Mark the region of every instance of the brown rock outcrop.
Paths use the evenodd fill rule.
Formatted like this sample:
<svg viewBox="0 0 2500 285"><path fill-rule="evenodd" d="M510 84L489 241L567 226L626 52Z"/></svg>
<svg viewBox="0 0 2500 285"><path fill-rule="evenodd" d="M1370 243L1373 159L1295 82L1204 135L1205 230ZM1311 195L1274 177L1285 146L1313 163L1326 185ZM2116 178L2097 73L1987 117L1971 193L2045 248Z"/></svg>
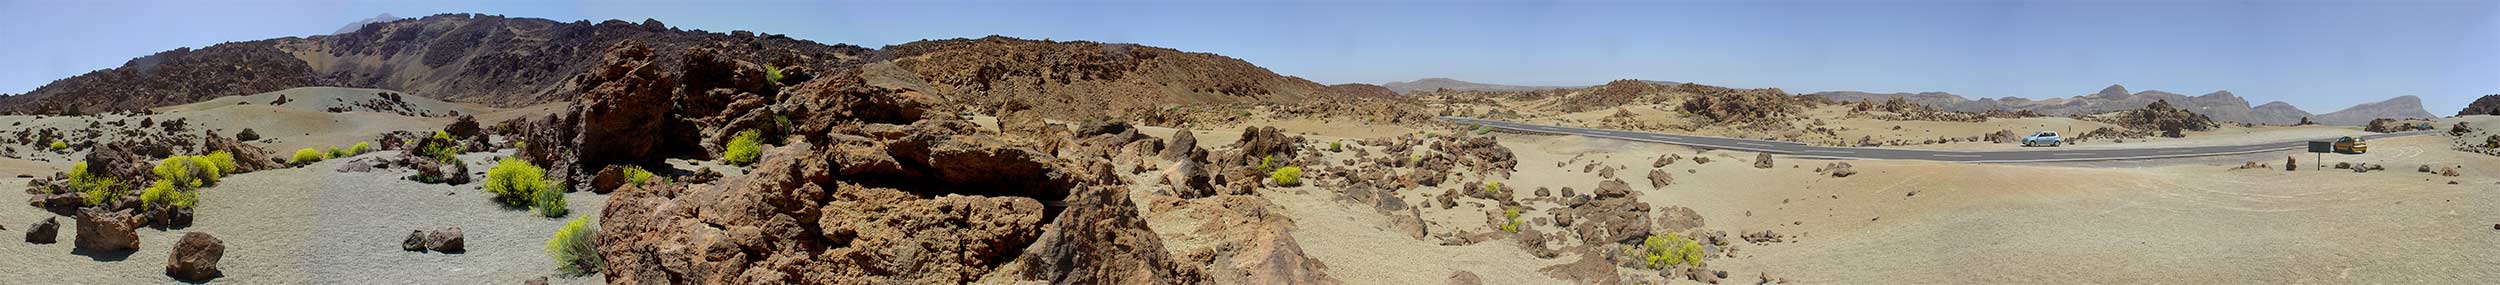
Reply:
<svg viewBox="0 0 2500 285"><path fill-rule="evenodd" d="M458 227L448 227L448 228L427 233L426 242L426 249L437 252L461 252L465 251L465 233Z"/></svg>

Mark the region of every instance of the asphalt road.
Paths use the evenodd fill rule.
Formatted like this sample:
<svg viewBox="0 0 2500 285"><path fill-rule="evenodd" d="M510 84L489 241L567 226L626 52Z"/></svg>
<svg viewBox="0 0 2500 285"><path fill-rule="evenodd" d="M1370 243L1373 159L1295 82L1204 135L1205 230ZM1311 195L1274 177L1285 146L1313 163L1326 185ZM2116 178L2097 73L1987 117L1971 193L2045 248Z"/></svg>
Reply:
<svg viewBox="0 0 2500 285"><path fill-rule="evenodd" d="M2064 149L2052 147L2040 147L2035 150L2005 151L1959 151L1817 146L1788 142L1670 134L1529 124L1461 117L1441 117L1445 120L1463 124L1476 124L1499 129L1520 132L1571 135L1681 145L1706 148L1752 151L1813 158L1852 159L1923 160L1984 163L2099 161L2228 155L2298 149L2305 149L2307 140L2299 140L2243 145L2154 148L2096 149ZM2426 134L2435 130L2365 135L2366 140Z"/></svg>

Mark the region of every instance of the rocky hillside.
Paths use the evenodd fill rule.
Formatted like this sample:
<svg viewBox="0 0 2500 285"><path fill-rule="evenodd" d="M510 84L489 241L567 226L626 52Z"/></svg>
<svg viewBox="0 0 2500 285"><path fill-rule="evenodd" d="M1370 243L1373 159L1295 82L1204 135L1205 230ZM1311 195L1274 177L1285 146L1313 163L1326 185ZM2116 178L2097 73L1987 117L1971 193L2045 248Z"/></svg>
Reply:
<svg viewBox="0 0 2500 285"><path fill-rule="evenodd" d="M612 20L595 24L585 21L565 23L542 19L463 14L446 14L366 25L350 33L227 43L196 49L178 49L132 60L122 66L59 80L25 94L0 98L0 112L50 114L132 110L189 103L217 97L260 93L289 88L321 85L398 90L425 97L498 106L513 106L565 100L580 92L565 79L581 74L600 59L602 48L624 40L639 40L654 47L662 64L681 62L686 48L706 47L718 50L722 56L792 68L824 70L857 64L873 50L850 45L827 45L775 35L763 35L742 31L722 33L673 29L651 19L638 24Z"/></svg>
<svg viewBox="0 0 2500 285"><path fill-rule="evenodd" d="M2362 104L2334 112L2318 115L2316 121L2326 124L2341 125L2355 125L2364 124L2374 119L2388 118L2397 119L2430 118L2440 117L2428 112L2422 106L2418 97L2408 95L2394 98L2384 101Z"/></svg>
<svg viewBox="0 0 2500 285"><path fill-rule="evenodd" d="M2298 124L2305 116L2322 123L2342 125L2360 125L2377 116L2400 118L2428 114L2419 107L2418 98L2412 99L2407 95L2387 101L2356 106L2333 119L2325 118L2328 114L2313 114L2287 103L2277 101L2251 107L2250 102L2228 91L2217 91L2203 95L2191 96L2155 90L2132 92L2120 85L2112 85L2097 92L2081 96L2036 100L2015 97L1971 99L1945 92L1901 93L1874 93L1851 91L1830 91L1807 94L1843 102L1883 102L1892 98L1903 98L1910 102L1961 112L1982 112L1992 110L2027 110L2047 115L2061 116L2098 114L2135 109L2157 101L2165 101L2181 109L2208 116L2216 120L2233 122L2280 125ZM2412 102L2412 111L2406 111L2405 102Z"/></svg>
<svg viewBox="0 0 2500 285"><path fill-rule="evenodd" d="M1029 109L1058 120L1100 115L1152 123L1216 119L1188 114L1173 114L1174 107L1227 108L1231 106L1273 105L1299 112L1393 114L1373 117L1424 120L1430 117L1403 111L1413 108L1387 108L1377 104L1396 104L1379 97L1378 87L1344 86L1332 87L1295 77L1279 75L1243 60L1207 53L1186 52L1151 46L1080 41L1064 42L1019 39L995 36L978 39L955 39L914 42L883 48L873 60L894 65L895 69L867 68L864 76L899 79L906 86L926 86L941 99L983 114ZM1233 112L1218 112L1225 117L1235 117Z"/></svg>
<svg viewBox="0 0 2500 285"><path fill-rule="evenodd" d="M1554 89L1577 88L1565 86L1527 86L1480 83L1463 81L1447 78L1425 78L1412 81L1390 82L1381 85L1400 94L1422 91L1446 90L1451 91L1475 91L1508 92Z"/></svg>
<svg viewBox="0 0 2500 285"><path fill-rule="evenodd" d="M2481 115L2500 115L2500 94L2482 96L2470 103L2456 114L2456 116Z"/></svg>

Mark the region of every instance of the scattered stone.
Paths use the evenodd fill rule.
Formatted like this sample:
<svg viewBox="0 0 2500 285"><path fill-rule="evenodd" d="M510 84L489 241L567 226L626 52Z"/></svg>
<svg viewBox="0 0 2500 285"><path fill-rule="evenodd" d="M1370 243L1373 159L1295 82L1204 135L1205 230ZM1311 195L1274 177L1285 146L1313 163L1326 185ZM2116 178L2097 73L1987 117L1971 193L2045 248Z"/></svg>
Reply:
<svg viewBox="0 0 2500 285"><path fill-rule="evenodd" d="M206 280L222 276L218 264L223 254L225 248L220 240L207 233L199 232L189 232L184 235L174 246L166 268L167 275L180 280Z"/></svg>
<svg viewBox="0 0 2500 285"><path fill-rule="evenodd" d="M2461 175L2456 169L2456 167L2446 167L2438 173L2441 175L2447 177L2457 177Z"/></svg>
<svg viewBox="0 0 2500 285"><path fill-rule="evenodd" d="M424 230L414 230L411 234L404 239L402 243L402 249L405 251L414 251L421 252L426 250L427 242L427 236Z"/></svg>
<svg viewBox="0 0 2500 285"><path fill-rule="evenodd" d="M528 280L523 283L526 285L544 285L548 284L548 276L539 276L532 279Z"/></svg>
<svg viewBox="0 0 2500 285"><path fill-rule="evenodd" d="M1653 188L1662 188L1671 184L1674 179L1670 174L1662 170L1653 169L1647 176Z"/></svg>
<svg viewBox="0 0 2500 285"><path fill-rule="evenodd" d="M2297 162L2296 158L2291 156L2287 156L2284 170L2289 171L2296 171Z"/></svg>
<svg viewBox="0 0 2500 285"><path fill-rule="evenodd" d="M1483 282L1479 276L1472 272L1463 270L1453 273L1448 279L1448 284L1457 285L1470 285L1483 284Z"/></svg>
<svg viewBox="0 0 2500 285"><path fill-rule="evenodd" d="M2432 172L2432 168L2428 165L2422 165L2417 168L2417 172L2426 173L2430 173Z"/></svg>
<svg viewBox="0 0 2500 285"><path fill-rule="evenodd" d="M1539 187L1534 191L1534 195L1541 198L1544 197L1549 197L1551 193L1549 189L1545 187Z"/></svg>
<svg viewBox="0 0 2500 285"><path fill-rule="evenodd" d="M1622 181L1618 179L1612 179L1600 182L1598 189L1595 193L1598 199L1602 200L1629 196L1632 192L1629 189L1628 183Z"/></svg>
<svg viewBox="0 0 2500 285"><path fill-rule="evenodd" d="M59 223L57 221L57 217L48 217L42 221L31 225L25 237L25 242L35 244L49 244L56 243L57 239Z"/></svg>
<svg viewBox="0 0 2500 285"><path fill-rule="evenodd" d="M1706 164L1712 161L1710 158L1702 156L1697 156L1692 159L1698 164Z"/></svg>
<svg viewBox="0 0 2500 285"><path fill-rule="evenodd" d="M450 227L443 230L430 232L426 240L426 249L439 252L455 253L464 251L464 244L465 238L462 231L459 227Z"/></svg>
<svg viewBox="0 0 2500 285"><path fill-rule="evenodd" d="M1766 169L1774 167L1773 157L1768 153L1758 153L1757 157L1754 163L1754 167L1760 169Z"/></svg>
<svg viewBox="0 0 2500 285"><path fill-rule="evenodd" d="M84 251L105 252L139 249L140 241L135 233L136 225L129 222L131 214L127 210L116 212L108 212L102 207L92 207L81 210L74 218L77 226L75 239L76 249Z"/></svg>
<svg viewBox="0 0 2500 285"><path fill-rule="evenodd" d="M1851 176L1857 173L1851 164L1844 162L1834 162L1816 170L1818 172L1827 173L1835 177L1846 177Z"/></svg>

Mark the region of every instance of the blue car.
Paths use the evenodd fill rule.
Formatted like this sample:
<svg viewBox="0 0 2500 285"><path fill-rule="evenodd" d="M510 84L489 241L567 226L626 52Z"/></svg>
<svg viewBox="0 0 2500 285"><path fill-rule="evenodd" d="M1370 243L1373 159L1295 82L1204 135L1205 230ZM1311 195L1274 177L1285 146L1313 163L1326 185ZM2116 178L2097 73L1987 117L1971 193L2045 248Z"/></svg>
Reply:
<svg viewBox="0 0 2500 285"><path fill-rule="evenodd" d="M2027 147L2032 146L2044 146L2055 147L2062 144L2062 140L2056 132L2050 131L2042 131L2022 138L2021 141L2022 145Z"/></svg>

